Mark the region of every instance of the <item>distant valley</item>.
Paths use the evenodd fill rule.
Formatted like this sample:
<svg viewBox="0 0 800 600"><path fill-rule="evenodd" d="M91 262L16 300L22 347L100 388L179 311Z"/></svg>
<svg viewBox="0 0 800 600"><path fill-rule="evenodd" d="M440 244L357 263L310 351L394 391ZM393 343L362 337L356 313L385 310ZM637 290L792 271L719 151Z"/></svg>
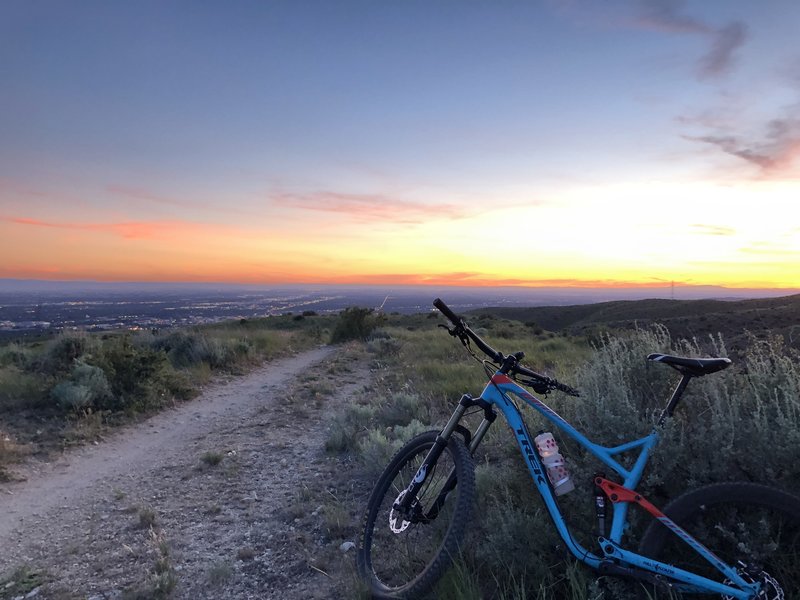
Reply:
<svg viewBox="0 0 800 600"><path fill-rule="evenodd" d="M797 324L798 296L786 298L787 290L748 290L706 287L616 288L527 288L515 287L481 288L423 286L322 286L318 285L270 286L195 283L110 283L86 281L62 282L0 279L0 335L17 335L28 332L41 333L69 329L154 329L210 323L228 319L245 319L271 315L312 311L321 314L339 311L351 305L379 309L388 313L413 314L432 310L432 300L439 295L458 312L489 309L496 314L525 321L533 321L545 329L578 333L596 328L600 323L619 324L667 320L680 335L692 335L697 324L721 330L740 328L756 320L772 328L789 330Z"/></svg>

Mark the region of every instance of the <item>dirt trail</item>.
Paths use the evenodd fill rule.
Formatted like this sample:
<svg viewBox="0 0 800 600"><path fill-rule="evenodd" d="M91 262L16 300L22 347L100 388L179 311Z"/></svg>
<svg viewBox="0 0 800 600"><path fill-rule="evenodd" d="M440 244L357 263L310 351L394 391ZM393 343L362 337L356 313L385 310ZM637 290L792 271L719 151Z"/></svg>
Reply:
<svg viewBox="0 0 800 600"><path fill-rule="evenodd" d="M323 347L266 365L246 376L210 386L199 398L116 434L107 441L73 451L27 475L27 481L0 486L0 598L87 598L94 600L117 598L335 598L330 576L314 563L328 561L341 542L324 535L323 517L335 509L311 506L339 466L323 452L329 418L335 408L362 389L366 366L343 349Z"/></svg>

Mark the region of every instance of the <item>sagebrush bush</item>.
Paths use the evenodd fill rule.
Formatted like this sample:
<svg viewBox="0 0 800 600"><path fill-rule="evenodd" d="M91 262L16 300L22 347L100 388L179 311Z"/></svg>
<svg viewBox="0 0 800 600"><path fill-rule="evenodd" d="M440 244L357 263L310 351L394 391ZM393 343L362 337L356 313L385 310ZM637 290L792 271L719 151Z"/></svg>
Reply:
<svg viewBox="0 0 800 600"><path fill-rule="evenodd" d="M367 344L367 349L381 359L391 359L399 354L401 347L400 343L396 340L390 337L383 337L389 335L384 332L383 336L377 338L374 333L372 337ZM376 333L382 332L379 330L375 332Z"/></svg>
<svg viewBox="0 0 800 600"><path fill-rule="evenodd" d="M0 368L9 366L13 366L24 370L30 363L32 359L33 353L31 349L18 342L8 344L4 347L0 348Z"/></svg>
<svg viewBox="0 0 800 600"><path fill-rule="evenodd" d="M326 450L333 452L341 452L353 450L358 447L359 441L369 429L376 411L375 407L368 405L352 404L347 406L343 412L334 416L325 445Z"/></svg>
<svg viewBox="0 0 800 600"><path fill-rule="evenodd" d="M148 411L170 403L175 399L186 399L192 395L192 388L184 378L174 370L165 353L145 347L138 347L131 343L131 337L126 335L117 337L104 346L103 353L95 358L96 365L102 368L109 382L112 394L108 400L100 408L133 412Z"/></svg>
<svg viewBox="0 0 800 600"><path fill-rule="evenodd" d="M638 490L658 506L694 487L714 481L750 480L800 492L800 357L778 337L752 337L740 360L724 371L692 379L674 415L660 433L661 441L651 457ZM519 338L503 320L481 319L484 338L504 353L522 349L528 354L524 362L580 389L579 399L553 393L545 401L594 442L611 447L640 438L651 432L681 376L668 366L645 360L653 352L692 356L728 356L721 336L687 340L672 338L666 328L658 325L622 333L597 332L591 347L564 337ZM480 596L570 600L604 597L592 573L578 568L553 548L560 542L522 460L515 440L502 423L492 428L476 454L479 516L471 521L471 540L459 560L466 568L464 578L452 574L442 583L441 597L453 597L453 590L470 590L480 581ZM384 466L395 447L391 424L412 417L440 425L449 415L462 392L477 393L487 381L479 365L472 363L457 343L438 332L388 329L397 349L389 357L375 348L376 364L382 365L381 385L402 390L402 394L378 391L370 433L358 444L366 472L375 476L381 471L373 464L381 459ZM588 548L595 548L595 518L592 502L592 475L601 470L619 482L619 478L531 409L523 406L523 416L532 434L543 428L556 433L577 489L558 500L578 542ZM632 508L626 542L635 548L648 518ZM607 596L622 600L636 597L635 587L627 582L605 582ZM429 418L409 400L416 396L430 412ZM623 464L631 465L635 456L617 456ZM502 342L495 341L494 326L502 330Z"/></svg>
<svg viewBox="0 0 800 600"><path fill-rule="evenodd" d="M357 307L350 307L340 312L338 320L331 336L331 343L339 343L351 340L366 340L370 335L385 319L381 314L376 313L373 309Z"/></svg>
<svg viewBox="0 0 800 600"><path fill-rule="evenodd" d="M79 412L104 406L112 397L111 387L103 369L77 360L72 369L70 378L55 385L51 391L51 395L62 408Z"/></svg>
<svg viewBox="0 0 800 600"><path fill-rule="evenodd" d="M358 450L366 476L374 477L380 474L396 452L409 440L420 434L430 430L430 426L413 419L408 425L385 429L377 428L370 429L358 444Z"/></svg>
<svg viewBox="0 0 800 600"><path fill-rule="evenodd" d="M47 403L47 396L49 377L38 375L12 365L0 367L0 412L9 412L44 407Z"/></svg>
<svg viewBox="0 0 800 600"><path fill-rule="evenodd" d="M724 371L692 379L651 460L642 483L643 489L663 498L685 488L715 481L748 480L765 483L774 482L800 492L800 482L793 466L800 458L800 374L797 358L775 338L764 340L753 340L745 352L744 361ZM681 375L667 366L646 361L645 356L652 351L691 356L707 356L696 340L671 340L665 328L634 331L627 336L608 338L576 376L584 397L578 402L565 403L565 417L589 433L592 440L611 446L645 435L650 431ZM721 339L711 340L707 344L717 348L715 354L724 355L725 349Z"/></svg>
<svg viewBox="0 0 800 600"><path fill-rule="evenodd" d="M209 338L198 330L177 330L154 340L152 348L156 350L163 350L174 367L181 368L192 367L204 362L213 368L221 368L228 363L229 355L224 347L215 340Z"/></svg>
<svg viewBox="0 0 800 600"><path fill-rule="evenodd" d="M399 392L394 394L385 401L380 403L375 418L377 422L389 426L402 426L406 425L415 419L421 421L428 420L430 416L429 408L427 404L416 394L405 392Z"/></svg>
<svg viewBox="0 0 800 600"><path fill-rule="evenodd" d="M38 356L36 361L29 363L29 367L33 370L50 374L62 374L70 371L75 360L81 357L93 344L88 335L81 333L60 333L56 338L47 343L43 352Z"/></svg>

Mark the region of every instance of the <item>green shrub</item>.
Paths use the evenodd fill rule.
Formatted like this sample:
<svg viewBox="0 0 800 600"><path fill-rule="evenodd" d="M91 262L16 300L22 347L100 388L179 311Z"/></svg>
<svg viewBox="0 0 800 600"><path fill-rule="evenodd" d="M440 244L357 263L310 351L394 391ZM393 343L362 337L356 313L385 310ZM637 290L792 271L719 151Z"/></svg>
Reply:
<svg viewBox="0 0 800 600"><path fill-rule="evenodd" d="M340 313L339 317L331 337L331 343L339 343L351 340L366 340L377 326L381 324L384 320L383 316L375 313L373 309L354 307L349 307Z"/></svg>
<svg viewBox="0 0 800 600"><path fill-rule="evenodd" d="M378 359L391 359L399 355L401 349L401 345L399 341L392 338L386 338L382 337L378 338L374 336L367 344L367 348L371 353L375 354Z"/></svg>
<svg viewBox="0 0 800 600"><path fill-rule="evenodd" d="M112 392L104 371L100 368L77 360L71 372L70 379L56 384L51 391L51 395L62 408L79 412L104 406L111 400Z"/></svg>
<svg viewBox="0 0 800 600"><path fill-rule="evenodd" d="M661 442L652 457L642 483L642 492L654 495L653 500L664 500L676 491L714 481L747 480L772 482L800 492L800 479L795 468L800 456L800 372L796 353L784 347L779 337L765 340L751 340L743 361L722 372L692 379L674 415L663 432ZM561 413L593 440L610 446L648 434L681 376L667 366L646 361L646 355L653 351L692 356L708 356L696 340L672 341L664 328L657 327L649 330L638 330L626 336L607 339L576 377L583 396L579 401L565 403ZM708 339L707 346L716 348L713 354L725 355L724 345L720 339Z"/></svg>
<svg viewBox="0 0 800 600"><path fill-rule="evenodd" d="M221 368L228 365L231 361L231 353L221 344L217 340L213 339L196 330L177 330L155 340L152 349L164 351L174 367L183 368L195 366L203 362L207 363L213 368Z"/></svg>
<svg viewBox="0 0 800 600"><path fill-rule="evenodd" d="M86 352L90 345L87 334L63 333L49 342L40 356L29 365L33 370L51 374L63 374L70 371L74 362Z"/></svg>
<svg viewBox="0 0 800 600"><path fill-rule="evenodd" d="M96 358L97 365L101 367L105 373L111 388L112 395L100 408L138 412L153 409L172 402L174 398L189 398L193 391L186 381L172 367L164 352L146 348L138 348L131 343L130 336L120 336L105 346L102 355Z"/></svg>
<svg viewBox="0 0 800 600"><path fill-rule="evenodd" d="M325 447L328 452L339 452L350 451L358 447L359 439L365 435L372 421L376 411L375 407L356 404L352 404L347 406L343 412L338 414L333 418Z"/></svg>
<svg viewBox="0 0 800 600"><path fill-rule="evenodd" d="M415 419L422 421L430 419L428 404L422 401L419 395L405 392L400 392L393 395L379 406L375 421L379 424L393 427L400 425L406 425Z"/></svg>
<svg viewBox="0 0 800 600"><path fill-rule="evenodd" d="M414 437L431 429L430 425L422 423L416 419L403 426L391 427L376 427L368 430L365 435L360 438L357 444L358 456L367 477L377 478L397 451L408 441Z"/></svg>
<svg viewBox="0 0 800 600"><path fill-rule="evenodd" d="M12 572L5 575L0 578L0 590L2 590L3 597L11 598L24 597L34 597L36 594L32 592L47 582L51 578L45 571L32 568L27 564L17 568Z"/></svg>
<svg viewBox="0 0 800 600"><path fill-rule="evenodd" d="M24 370L31 363L32 357L31 349L18 342L16 343L11 343L0 349L0 368L8 366L14 366Z"/></svg>
<svg viewBox="0 0 800 600"><path fill-rule="evenodd" d="M49 377L25 371L15 366L0 367L0 412L10 412L19 410L40 408L47 404Z"/></svg>

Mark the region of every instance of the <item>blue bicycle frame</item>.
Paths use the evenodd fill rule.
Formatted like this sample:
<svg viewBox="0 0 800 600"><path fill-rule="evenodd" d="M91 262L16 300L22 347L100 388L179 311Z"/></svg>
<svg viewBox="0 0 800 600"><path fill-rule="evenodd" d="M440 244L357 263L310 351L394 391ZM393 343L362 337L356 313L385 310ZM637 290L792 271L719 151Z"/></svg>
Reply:
<svg viewBox="0 0 800 600"><path fill-rule="evenodd" d="M756 597L761 587L761 583L751 583L744 580L734 567L727 564L633 490L637 487L651 451L658 443L658 433L655 429L646 437L610 448L599 445L589 440L543 402L498 370L484 389L480 397L484 402L499 408L514 433L534 482L563 541L577 559L596 569L611 561L667 577L677 590L686 592L723 594L741 600L747 600ZM622 486L603 480L604 485L612 487L616 493L612 496L613 515L609 537L598 537L600 552L596 554L584 548L573 539L557 503L541 460L519 411L511 396L515 396L528 404L617 474L623 478ZM724 575L730 585L726 585L624 549L621 541L626 526L628 507L632 502L640 505ZM615 456L638 449L639 454L630 470L616 460Z"/></svg>

